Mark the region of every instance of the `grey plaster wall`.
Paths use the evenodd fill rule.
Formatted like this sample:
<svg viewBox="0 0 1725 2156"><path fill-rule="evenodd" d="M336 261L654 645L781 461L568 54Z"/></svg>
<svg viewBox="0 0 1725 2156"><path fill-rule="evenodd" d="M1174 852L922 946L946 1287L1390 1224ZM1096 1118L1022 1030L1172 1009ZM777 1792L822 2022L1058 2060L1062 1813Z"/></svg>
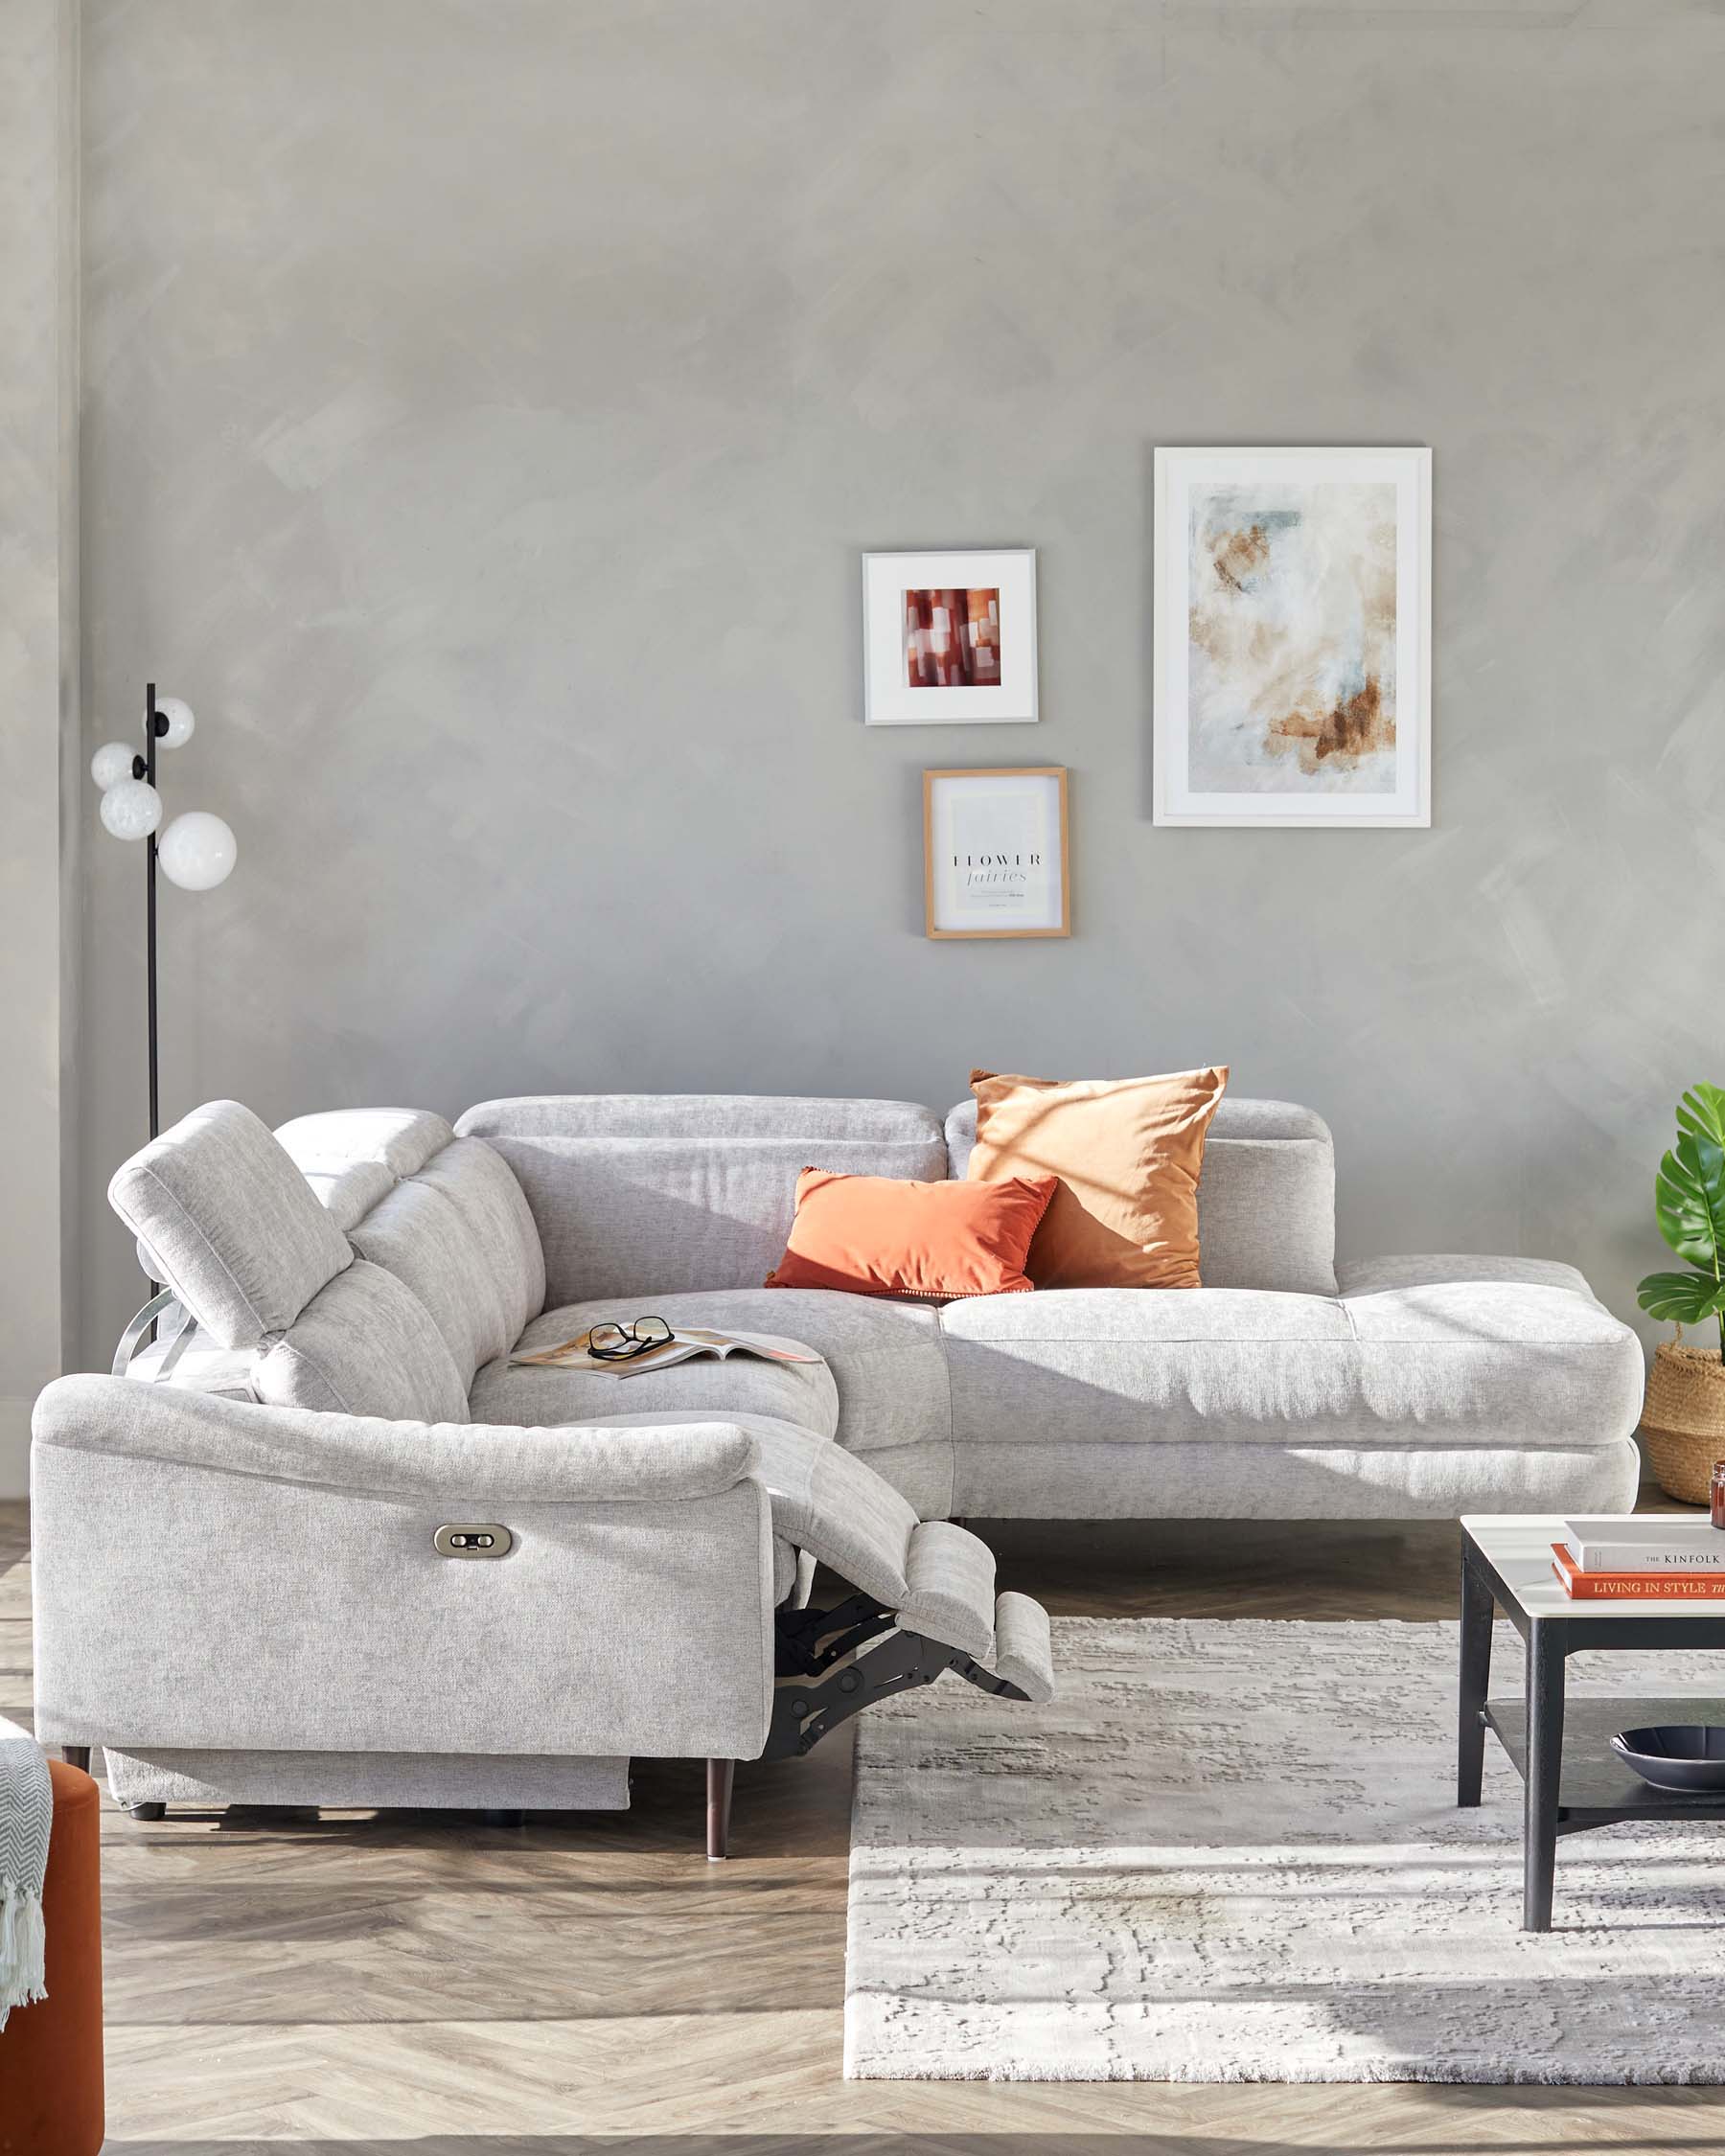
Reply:
<svg viewBox="0 0 1725 2156"><path fill-rule="evenodd" d="M62 796L74 799L78 758L76 369L77 308L76 11L70 0L6 0L0 7L0 1098L8 1125L0 1186L0 1498L21 1495L27 1486L28 1425L33 1397L77 1349L67 1337L76 1284L76 1095L69 1072L78 1001L77 823L62 824Z"/></svg>
<svg viewBox="0 0 1725 2156"><path fill-rule="evenodd" d="M632 1087L856 1091L952 1101L973 1063L1087 1074L1230 1061L1239 1089L1313 1103L1337 1131L1347 1249L1510 1249L1576 1257L1621 1311L1657 1250L1647 1201L1674 1094L1725 1064L1709 961L1712 897L1725 878L1725 226L1718 207L1725 16L1708 3L1383 5L595 0L93 0L86 12L86 605L91 741L129 723L147 673L193 700L202 723L164 789L231 818L242 852L228 887L164 902L167 1106L235 1093L272 1118L334 1102L465 1103L504 1089ZM1430 443L1436 453L1436 827L1428 833L1158 832L1148 820L1150 452L1156 442ZM860 723L860 551L1010 542L1041 550L1042 725L867 733ZM1056 761L1071 768L1076 936L1069 943L932 945L921 936L919 773L926 764ZM101 1211L100 1181L143 1133L135 854L93 845L87 982L92 1354L136 1296L130 1250Z"/></svg>

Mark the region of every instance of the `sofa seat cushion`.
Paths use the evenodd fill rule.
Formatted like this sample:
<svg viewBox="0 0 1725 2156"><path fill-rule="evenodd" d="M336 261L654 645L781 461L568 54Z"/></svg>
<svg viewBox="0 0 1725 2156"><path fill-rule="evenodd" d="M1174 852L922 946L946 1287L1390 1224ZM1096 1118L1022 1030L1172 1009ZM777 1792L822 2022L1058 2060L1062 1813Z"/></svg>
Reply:
<svg viewBox="0 0 1725 2156"><path fill-rule="evenodd" d="M954 1434L956 1444L1255 1442L1284 1446L1594 1447L1617 1444L1636 1420L1644 1366L1637 1338L1582 1291L1550 1279L1477 1278L1396 1286L1337 1297L1246 1291L1072 1291L972 1300L943 1313L954 1392Z"/></svg>
<svg viewBox="0 0 1725 2156"><path fill-rule="evenodd" d="M636 1420L661 1413L694 1413L708 1419L766 1414L831 1438L838 1423L838 1396L831 1372L820 1363L782 1364L738 1354L725 1359L701 1358L624 1377L610 1372L516 1365L507 1354L480 1366L470 1392L472 1414L503 1424L544 1427L572 1423L610 1423L625 1413ZM674 1297L643 1304L640 1312L620 1312L615 1304L574 1304L545 1312L527 1326L513 1353L543 1353L603 1319L642 1315L650 1309L672 1324L697 1322L693 1310L676 1311ZM804 1347L785 1326L741 1325L731 1317L711 1315L709 1299L702 1304L705 1320L720 1329L757 1332L793 1350Z"/></svg>
<svg viewBox="0 0 1725 2156"><path fill-rule="evenodd" d="M826 1359L823 1365L774 1365L737 1355L724 1362L704 1358L626 1378L511 1365L506 1356L480 1368L471 1391L473 1415L489 1421L530 1424L609 1419L621 1410L650 1413L662 1410L770 1414L830 1436L839 1432L847 1450L860 1453L950 1439L950 1402L936 1311L929 1306L863 1298L832 1292L752 1288L579 1302L547 1312L527 1326L517 1352L537 1352L573 1337L597 1320L655 1314L673 1325L704 1325L804 1345Z"/></svg>

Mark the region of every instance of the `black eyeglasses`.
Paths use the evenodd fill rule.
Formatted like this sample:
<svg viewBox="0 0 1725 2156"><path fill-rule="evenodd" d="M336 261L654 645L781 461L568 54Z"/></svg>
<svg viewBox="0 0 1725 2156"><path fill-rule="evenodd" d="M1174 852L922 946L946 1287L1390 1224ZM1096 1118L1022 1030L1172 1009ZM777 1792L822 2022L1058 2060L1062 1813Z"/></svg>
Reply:
<svg viewBox="0 0 1725 2156"><path fill-rule="evenodd" d="M621 1362L637 1358L670 1342L674 1337L673 1328L658 1316L642 1317L627 1325L605 1321L589 1329L586 1351L596 1360Z"/></svg>

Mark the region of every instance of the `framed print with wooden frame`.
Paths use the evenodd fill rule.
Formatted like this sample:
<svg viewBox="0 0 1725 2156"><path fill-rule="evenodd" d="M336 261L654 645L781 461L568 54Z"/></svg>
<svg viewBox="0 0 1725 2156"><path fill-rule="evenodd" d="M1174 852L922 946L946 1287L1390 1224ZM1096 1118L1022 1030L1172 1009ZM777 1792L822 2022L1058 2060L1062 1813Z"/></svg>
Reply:
<svg viewBox="0 0 1725 2156"><path fill-rule="evenodd" d="M864 720L869 725L1033 722L1038 719L1034 549L1000 549L914 553L870 553L863 556Z"/></svg>
<svg viewBox="0 0 1725 2156"><path fill-rule="evenodd" d="M924 774L926 934L935 940L1020 937L1065 937L1070 934L1067 771L1061 767L928 770Z"/></svg>
<svg viewBox="0 0 1725 2156"><path fill-rule="evenodd" d="M1159 447L1156 451L1154 823L1189 826L1428 827L1431 821L1431 449L1425 447Z"/></svg>

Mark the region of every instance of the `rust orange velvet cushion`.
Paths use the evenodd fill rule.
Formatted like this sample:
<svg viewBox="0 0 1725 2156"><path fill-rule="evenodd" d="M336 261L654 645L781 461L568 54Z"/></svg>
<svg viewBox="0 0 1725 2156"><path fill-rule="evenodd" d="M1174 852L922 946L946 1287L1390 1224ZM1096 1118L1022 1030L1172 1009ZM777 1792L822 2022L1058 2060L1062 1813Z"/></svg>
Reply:
<svg viewBox="0 0 1725 2156"><path fill-rule="evenodd" d="M1003 1176L985 1184L964 1181L923 1181L835 1173L808 1167L797 1178L795 1213L785 1256L764 1284L770 1288L826 1289L863 1295L945 1299L1031 1290L1024 1269L1025 1254L1057 1185L1052 1175Z"/></svg>
<svg viewBox="0 0 1725 2156"><path fill-rule="evenodd" d="M1227 1083L1226 1066L1173 1074L1115 1081L1059 1081L972 1071L972 1086L978 1101L978 1134L967 1175L984 1185L1052 1174L1059 1183L1031 1244L1026 1269L1036 1288L1139 1287L1194 1288L1201 1284L1197 1196L1207 1133Z"/></svg>

